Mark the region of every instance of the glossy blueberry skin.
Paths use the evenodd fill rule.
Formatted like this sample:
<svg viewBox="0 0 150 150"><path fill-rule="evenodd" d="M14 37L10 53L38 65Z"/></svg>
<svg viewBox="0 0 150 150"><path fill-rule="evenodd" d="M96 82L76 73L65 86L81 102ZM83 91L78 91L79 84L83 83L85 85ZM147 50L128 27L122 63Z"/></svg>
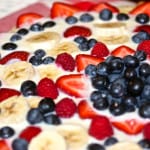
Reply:
<svg viewBox="0 0 150 150"><path fill-rule="evenodd" d="M44 115L44 122L48 124L56 125L60 125L61 124L61 120L60 119L57 115L53 114L47 114L49 115Z"/></svg>
<svg viewBox="0 0 150 150"><path fill-rule="evenodd" d="M91 65L88 65L85 69L85 74L91 77L96 77L97 73L97 69L95 65L89 64Z"/></svg>
<svg viewBox="0 0 150 150"><path fill-rule="evenodd" d="M108 63L104 62L102 62L98 64L97 67L97 74L100 75L106 75L110 74L111 70L110 65L109 67Z"/></svg>
<svg viewBox="0 0 150 150"><path fill-rule="evenodd" d="M78 19L74 16L70 16L66 18L65 21L69 24L74 24L78 22Z"/></svg>
<svg viewBox="0 0 150 150"><path fill-rule="evenodd" d="M104 142L105 147L106 146L110 146L117 143L118 141L118 139L114 137L111 137L107 138Z"/></svg>
<svg viewBox="0 0 150 150"><path fill-rule="evenodd" d="M9 50L7 51L15 50L17 47L18 46L14 43L9 42L4 44L3 44L1 48L4 50Z"/></svg>
<svg viewBox="0 0 150 150"><path fill-rule="evenodd" d="M146 103L140 106L142 107L139 107L139 115L143 118L149 118L150 120L150 103Z"/></svg>
<svg viewBox="0 0 150 150"><path fill-rule="evenodd" d="M39 123L43 121L43 117L39 109L37 108L32 108L28 111L27 116L27 121L31 124L35 124Z"/></svg>
<svg viewBox="0 0 150 150"><path fill-rule="evenodd" d="M6 126L1 128L0 129L0 137L4 139L6 139L12 137L15 133L14 129L8 126Z"/></svg>
<svg viewBox="0 0 150 150"><path fill-rule="evenodd" d="M99 18L103 20L103 21L107 21L111 20L113 16L112 12L108 9L103 9L99 14Z"/></svg>
<svg viewBox="0 0 150 150"><path fill-rule="evenodd" d="M28 150L28 143L25 139L17 138L18 139L14 139L12 143L12 146L13 150Z"/></svg>
<svg viewBox="0 0 150 150"><path fill-rule="evenodd" d="M98 143L92 143L87 146L87 150L105 150L105 147L102 145Z"/></svg>
<svg viewBox="0 0 150 150"><path fill-rule="evenodd" d="M118 13L120 14L117 14L116 18L117 16L117 20L121 21L125 21L129 19L129 18L128 14L122 13Z"/></svg>
<svg viewBox="0 0 150 150"><path fill-rule="evenodd" d="M45 56L46 54L46 53L43 49L39 49L35 51L34 54L36 57L40 59L41 58Z"/></svg>
<svg viewBox="0 0 150 150"><path fill-rule="evenodd" d="M50 56L46 56L48 57L43 58L42 63L45 64L50 64L54 62L56 60L52 57Z"/></svg>
<svg viewBox="0 0 150 150"><path fill-rule="evenodd" d="M57 24L53 21L47 21L42 25L44 29L45 28L49 28L55 26Z"/></svg>
<svg viewBox="0 0 150 150"><path fill-rule="evenodd" d="M79 19L81 22L90 22L94 20L94 18L91 14L87 13L85 13L81 15Z"/></svg>
<svg viewBox="0 0 150 150"><path fill-rule="evenodd" d="M139 61L143 61L147 59L146 58L147 56L145 52L141 50L137 50L134 55L134 57L136 57Z"/></svg>
<svg viewBox="0 0 150 150"><path fill-rule="evenodd" d="M37 56L32 56L29 60L30 63L35 66L38 66L42 64L42 59L40 58L35 57Z"/></svg>
<svg viewBox="0 0 150 150"><path fill-rule="evenodd" d="M137 73L135 69L133 68L126 68L124 71L124 77L127 79L131 79L135 77L137 77Z"/></svg>
<svg viewBox="0 0 150 150"><path fill-rule="evenodd" d="M150 84L146 84L143 89L141 96L141 97L145 99L150 100Z"/></svg>
<svg viewBox="0 0 150 150"><path fill-rule="evenodd" d="M29 30L24 28L22 28L18 30L17 33L22 36L24 36L28 34L29 32Z"/></svg>
<svg viewBox="0 0 150 150"><path fill-rule="evenodd" d="M89 39L88 42L89 48L92 48L97 42L97 40L92 38L93 39Z"/></svg>
<svg viewBox="0 0 150 150"><path fill-rule="evenodd" d="M138 143L141 147L147 150L150 148L150 140L146 139L141 139Z"/></svg>
<svg viewBox="0 0 150 150"><path fill-rule="evenodd" d="M137 22L141 24L145 24L149 22L149 16L146 14L138 14L135 19L136 21Z"/></svg>
<svg viewBox="0 0 150 150"><path fill-rule="evenodd" d="M22 38L19 34L15 34L10 37L10 41L14 42L17 41L21 40Z"/></svg>
<svg viewBox="0 0 150 150"><path fill-rule="evenodd" d="M84 36L77 36L74 40L76 43L81 44L88 41L87 40Z"/></svg>
<svg viewBox="0 0 150 150"><path fill-rule="evenodd" d="M145 63L141 64L139 68L139 72L140 76L144 77L148 77L150 74L150 65L148 63Z"/></svg>
<svg viewBox="0 0 150 150"><path fill-rule="evenodd" d="M84 42L80 44L78 45L80 46L78 46L81 51L89 51L90 49L88 42L87 40L86 42Z"/></svg>
<svg viewBox="0 0 150 150"><path fill-rule="evenodd" d="M34 23L36 24L32 24L30 27L30 30L36 32L43 31L43 29L44 29L42 25L38 23Z"/></svg>

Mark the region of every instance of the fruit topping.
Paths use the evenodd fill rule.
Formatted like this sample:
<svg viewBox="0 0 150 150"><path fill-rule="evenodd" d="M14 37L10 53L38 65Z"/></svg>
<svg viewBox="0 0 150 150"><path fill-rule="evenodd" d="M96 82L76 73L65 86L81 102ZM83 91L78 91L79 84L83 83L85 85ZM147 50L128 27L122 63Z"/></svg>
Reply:
<svg viewBox="0 0 150 150"><path fill-rule="evenodd" d="M129 15L125 13L118 13L117 16L116 16L119 21L125 21L129 19Z"/></svg>
<svg viewBox="0 0 150 150"><path fill-rule="evenodd" d="M108 56L109 52L108 48L107 47L104 43L100 42L99 42L95 44L91 51L91 55L96 57L99 58Z"/></svg>
<svg viewBox="0 0 150 150"><path fill-rule="evenodd" d="M4 139L6 139L12 137L15 133L14 129L8 126L3 126L5 127L0 128L0 137Z"/></svg>
<svg viewBox="0 0 150 150"><path fill-rule="evenodd" d="M17 41L21 40L22 39L21 35L17 34L15 34L10 37L10 41L14 42Z"/></svg>
<svg viewBox="0 0 150 150"><path fill-rule="evenodd" d="M68 98L64 98L60 100L56 105L56 106L55 110L57 115L62 118L69 118L73 116L76 112L77 111L77 107L75 103L72 99Z"/></svg>
<svg viewBox="0 0 150 150"><path fill-rule="evenodd" d="M91 121L91 123L89 129L89 135L90 135L95 138L99 140L103 140L104 139L112 136L113 134L113 129L111 124L108 118L104 116L98 116L94 117Z"/></svg>
<svg viewBox="0 0 150 150"><path fill-rule="evenodd" d="M113 126L122 131L128 134L131 134L132 135L140 133L143 129L144 125L143 123L135 119L129 119L131 120L119 121L112 121Z"/></svg>
<svg viewBox="0 0 150 150"><path fill-rule="evenodd" d="M107 9L102 9L104 10L101 10L99 14L99 18L104 21L108 21L112 19L113 15L111 10Z"/></svg>
<svg viewBox="0 0 150 150"><path fill-rule="evenodd" d="M43 26L44 29L54 27L56 24L57 23L51 20L49 21L44 22L42 26Z"/></svg>
<svg viewBox="0 0 150 150"><path fill-rule="evenodd" d="M57 87L53 80L52 80L48 78L44 78L40 80L37 86L37 94L42 97L46 97L54 99L56 99L58 95L58 92Z"/></svg>
<svg viewBox="0 0 150 150"><path fill-rule="evenodd" d="M90 22L94 20L94 18L91 14L87 13L85 13L81 15L79 19L80 21L86 23L86 22Z"/></svg>
<svg viewBox="0 0 150 150"><path fill-rule="evenodd" d="M87 150L105 150L104 146L102 144L96 143L92 143L87 146Z"/></svg>
<svg viewBox="0 0 150 150"><path fill-rule="evenodd" d="M17 59L21 61L26 61L28 59L29 55L29 53L25 51L16 51L11 53L10 53L5 56L4 57L0 59L0 64L5 64L14 59Z"/></svg>
<svg viewBox="0 0 150 150"><path fill-rule="evenodd" d="M142 147L140 148L147 149L148 150L150 147L150 140L146 139L142 139L137 143Z"/></svg>
<svg viewBox="0 0 150 150"><path fill-rule="evenodd" d="M9 51L14 50L18 47L17 46L15 43L9 42L8 43L4 43L1 48L3 49L1 50L8 50Z"/></svg>
<svg viewBox="0 0 150 150"><path fill-rule="evenodd" d="M115 137L110 137L106 139L104 143L105 146L110 146L116 144L118 142L119 142L117 138Z"/></svg>
<svg viewBox="0 0 150 150"><path fill-rule="evenodd" d="M97 111L93 111L95 110L91 107L93 106L90 106L90 102L89 104L87 100L81 100L79 103L77 108L78 112L80 118L85 119L89 119L93 118L98 115L96 112Z"/></svg>
<svg viewBox="0 0 150 150"><path fill-rule="evenodd" d="M68 24L72 25L70 24L73 24L77 23L78 20L77 17L73 16L69 16L65 18L65 20Z"/></svg>
<svg viewBox="0 0 150 150"><path fill-rule="evenodd" d="M144 126L143 131L144 138L150 140L150 122L148 124L147 122Z"/></svg>
<svg viewBox="0 0 150 150"><path fill-rule="evenodd" d="M149 16L146 14L141 13L143 14L138 14L135 19L136 21L137 22L141 24L145 24L149 22Z"/></svg>
<svg viewBox="0 0 150 150"><path fill-rule="evenodd" d="M20 28L17 32L19 35L24 36L28 34L29 32L29 30L25 28Z"/></svg>
<svg viewBox="0 0 150 150"><path fill-rule="evenodd" d="M0 142L0 146L1 150L11 150L11 149L8 145L8 144L6 140L2 140L1 138Z"/></svg>
<svg viewBox="0 0 150 150"><path fill-rule="evenodd" d="M141 26L137 26L134 30L134 32L138 32L143 31L148 32L146 33L150 34L150 25L139 25Z"/></svg>
<svg viewBox="0 0 150 150"><path fill-rule="evenodd" d="M69 28L65 30L64 34L64 38L65 36L66 38L72 36L82 36L87 37L91 35L92 34L90 29L88 27L80 26L71 26L73 27L69 27Z"/></svg>
<svg viewBox="0 0 150 150"><path fill-rule="evenodd" d="M66 53L62 53L58 55L57 56L57 57L55 61L56 64L64 69L64 70L69 71L74 71L75 67L75 61L71 54Z"/></svg>
<svg viewBox="0 0 150 150"><path fill-rule="evenodd" d="M39 14L35 13L23 13L25 14L21 14L17 19L17 23L16 26L19 27L21 27L25 25L30 25L36 21L42 18L43 16Z"/></svg>
<svg viewBox="0 0 150 150"><path fill-rule="evenodd" d="M13 150L28 150L28 146L29 144L26 140L19 138L17 138L12 141L12 146Z"/></svg>

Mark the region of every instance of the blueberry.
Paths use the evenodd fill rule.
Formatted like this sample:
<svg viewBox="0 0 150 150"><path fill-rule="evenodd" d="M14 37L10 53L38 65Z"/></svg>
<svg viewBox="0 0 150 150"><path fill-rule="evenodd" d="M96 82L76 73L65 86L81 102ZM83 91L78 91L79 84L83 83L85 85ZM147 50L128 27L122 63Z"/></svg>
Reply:
<svg viewBox="0 0 150 150"><path fill-rule="evenodd" d="M14 139L12 142L12 146L13 150L28 150L28 143L25 139L17 138L18 139Z"/></svg>
<svg viewBox="0 0 150 150"><path fill-rule="evenodd" d="M39 49L35 51L34 54L36 57L37 58L39 58L40 59L46 55L46 53L43 49Z"/></svg>
<svg viewBox="0 0 150 150"><path fill-rule="evenodd" d="M64 20L69 24L73 24L77 23L78 19L74 16L69 16Z"/></svg>
<svg viewBox="0 0 150 150"><path fill-rule="evenodd" d="M15 50L17 47L18 46L14 43L9 42L4 44L3 43L2 48L4 50Z"/></svg>
<svg viewBox="0 0 150 150"><path fill-rule="evenodd" d="M139 114L142 118L146 118L150 119L150 103L146 103L142 105L139 107Z"/></svg>
<svg viewBox="0 0 150 150"><path fill-rule="evenodd" d="M92 38L93 39L89 39L88 42L89 48L95 47L94 46L97 42L97 40Z"/></svg>
<svg viewBox="0 0 150 150"><path fill-rule="evenodd" d="M22 38L19 34L15 34L10 37L10 41L14 42L22 39Z"/></svg>
<svg viewBox="0 0 150 150"><path fill-rule="evenodd" d="M118 15L116 16L119 21L125 21L129 19L129 16L127 14L123 13L118 13L120 14L116 14Z"/></svg>
<svg viewBox="0 0 150 150"><path fill-rule="evenodd" d="M134 55L139 61L143 61L146 60L147 55L146 54L145 52L141 50L137 50Z"/></svg>
<svg viewBox="0 0 150 150"><path fill-rule="evenodd" d="M74 40L76 43L81 44L88 41L87 40L84 36L77 36Z"/></svg>
<svg viewBox="0 0 150 150"><path fill-rule="evenodd" d="M56 125L60 125L61 124L61 120L60 119L57 115L53 114L47 114L49 115L45 115L44 118L44 122L48 124Z"/></svg>
<svg viewBox="0 0 150 150"><path fill-rule="evenodd" d="M148 63L145 63L141 64L139 68L139 72L140 76L144 77L148 77L150 74L150 65Z"/></svg>
<svg viewBox="0 0 150 150"><path fill-rule="evenodd" d="M142 148L146 150L150 149L150 140L146 139L143 139L138 142L138 143Z"/></svg>
<svg viewBox="0 0 150 150"><path fill-rule="evenodd" d="M144 14L138 14L135 19L138 23L143 24L145 24L149 22L149 16L148 15L143 13Z"/></svg>
<svg viewBox="0 0 150 150"><path fill-rule="evenodd" d="M53 21L47 21L42 25L44 29L45 28L49 28L55 26L57 24Z"/></svg>
<svg viewBox="0 0 150 150"><path fill-rule="evenodd" d="M34 23L36 24L32 24L30 27L30 30L35 32L42 31L44 29L42 25L38 23Z"/></svg>
<svg viewBox="0 0 150 150"><path fill-rule="evenodd" d="M92 143L87 146L87 150L105 150L105 147L102 145L98 143Z"/></svg>
<svg viewBox="0 0 150 150"><path fill-rule="evenodd" d="M43 61L42 60L42 59L35 57L37 56L32 56L29 60L29 61L32 65L37 66L41 65Z"/></svg>
<svg viewBox="0 0 150 150"><path fill-rule="evenodd" d="M52 112L55 110L55 104L53 100L54 99L48 98L43 98L39 103L38 107L41 113L43 114L47 113Z"/></svg>
<svg viewBox="0 0 150 150"><path fill-rule="evenodd" d="M146 83L149 84L150 84L150 75L146 77Z"/></svg>
<svg viewBox="0 0 150 150"><path fill-rule="evenodd" d="M112 12L108 9L103 9L99 14L100 19L104 20L102 21L107 21L112 19L113 15Z"/></svg>
<svg viewBox="0 0 150 150"><path fill-rule="evenodd" d="M137 77L137 73L135 69L133 68L126 68L124 71L124 77L127 79L131 79L135 77Z"/></svg>
<svg viewBox="0 0 150 150"><path fill-rule="evenodd" d="M80 43L79 46L78 46L81 51L86 51L90 50L90 48L87 40L85 43L84 41L81 45Z"/></svg>
<svg viewBox="0 0 150 150"><path fill-rule="evenodd" d="M115 80L121 77L121 76L122 75L118 74L112 73L114 74L109 74L108 76L110 83L114 82Z"/></svg>
<svg viewBox="0 0 150 150"><path fill-rule="evenodd" d="M27 120L30 124L34 124L41 123L43 121L43 117L39 109L37 108L32 108L28 111L27 116Z"/></svg>
<svg viewBox="0 0 150 150"><path fill-rule="evenodd" d="M22 36L27 35L29 33L28 29L22 28L18 30L17 33Z"/></svg>
<svg viewBox="0 0 150 150"><path fill-rule="evenodd" d="M85 69L85 74L89 75L90 77L94 77L98 74L96 72L97 70L95 65L89 64L91 65L88 65Z"/></svg>
<svg viewBox="0 0 150 150"><path fill-rule="evenodd" d="M24 81L21 85L21 86L20 90L23 95L26 96L36 95L36 83L35 82L30 80L28 80Z"/></svg>
<svg viewBox="0 0 150 150"><path fill-rule="evenodd" d="M143 105L144 105L149 102L149 100L141 97L139 96L140 97L136 97L137 101L137 108L139 108Z"/></svg>
<svg viewBox="0 0 150 150"><path fill-rule="evenodd" d="M81 15L79 19L81 22L90 22L94 20L94 18L91 14L87 13L85 13Z"/></svg>
<svg viewBox="0 0 150 150"><path fill-rule="evenodd" d="M105 62L102 62L98 64L97 67L97 74L100 75L106 75L110 74L111 70L110 66Z"/></svg>
<svg viewBox="0 0 150 150"><path fill-rule="evenodd" d="M49 64L53 63L55 59L53 57L49 56L48 56L46 57L42 60L43 65L44 64Z"/></svg>
<svg viewBox="0 0 150 150"><path fill-rule="evenodd" d="M8 126L7 126L0 128L0 137L6 139L12 137L15 133L14 129Z"/></svg>
<svg viewBox="0 0 150 150"><path fill-rule="evenodd" d="M146 84L143 89L141 96L142 98L149 99L150 101L150 84Z"/></svg>
<svg viewBox="0 0 150 150"><path fill-rule="evenodd" d="M104 142L105 147L106 146L110 146L117 143L118 141L118 139L114 137L111 137L107 138Z"/></svg>

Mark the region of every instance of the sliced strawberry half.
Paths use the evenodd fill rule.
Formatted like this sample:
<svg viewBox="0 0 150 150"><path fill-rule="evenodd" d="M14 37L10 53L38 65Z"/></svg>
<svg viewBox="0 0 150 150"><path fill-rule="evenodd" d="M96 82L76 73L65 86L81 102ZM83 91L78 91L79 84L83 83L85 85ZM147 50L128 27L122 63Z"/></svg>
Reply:
<svg viewBox="0 0 150 150"><path fill-rule="evenodd" d="M121 46L120 46L115 49L111 52L111 55L118 57L121 57L122 58L127 55L133 55L135 52L136 51L131 48L127 46L123 46L125 45Z"/></svg>
<svg viewBox="0 0 150 150"><path fill-rule="evenodd" d="M137 26L134 30L134 32L137 32L144 31L150 34L150 25L139 25L141 26Z"/></svg>
<svg viewBox="0 0 150 150"><path fill-rule="evenodd" d="M71 16L76 13L81 11L80 10L80 9L75 7L72 5L60 2L57 2L53 3L53 5L50 11L50 16L51 18L60 17L64 17Z"/></svg>
<svg viewBox="0 0 150 150"><path fill-rule="evenodd" d="M16 51L11 53L10 53L4 57L0 59L0 64L5 64L9 61L13 59L19 59L21 61L26 61L28 58L30 53L29 53L25 51Z"/></svg>
<svg viewBox="0 0 150 150"><path fill-rule="evenodd" d="M9 148L7 141L6 143L6 140L0 140L0 150L11 150L10 146Z"/></svg>
<svg viewBox="0 0 150 150"><path fill-rule="evenodd" d="M83 70L90 64L96 65L105 60L103 59L105 58L98 58L90 55L84 54L79 54L76 56L76 60L77 70L79 72Z"/></svg>
<svg viewBox="0 0 150 150"><path fill-rule="evenodd" d="M21 14L17 19L17 25L16 25L18 28L24 26L25 25L29 25L33 23L37 20L42 18L43 16L39 14L35 13L23 13L25 14Z"/></svg>
<svg viewBox="0 0 150 150"><path fill-rule="evenodd" d="M119 9L112 5L104 2L101 2L99 3L93 7L92 6L91 11L94 11L99 12L103 10L104 9L108 9L114 13L118 13L119 11Z"/></svg>
<svg viewBox="0 0 150 150"><path fill-rule="evenodd" d="M82 36L87 37L91 35L92 34L90 29L86 27L82 26L73 26L67 29L66 30L64 33L64 37L77 36Z"/></svg>
<svg viewBox="0 0 150 150"><path fill-rule="evenodd" d="M1 88L0 91L0 102L1 102L8 98L16 95L18 95L22 94L18 91L14 89L6 88Z"/></svg>
<svg viewBox="0 0 150 150"><path fill-rule="evenodd" d="M135 119L129 119L131 120L119 121L112 121L113 126L122 131L128 134L134 135L140 133L142 130L144 126L145 125L141 122Z"/></svg>
<svg viewBox="0 0 150 150"><path fill-rule="evenodd" d="M81 100L78 105L77 109L78 111L79 117L83 119L90 119L96 116L97 116L99 115L95 112L97 111L94 111L94 110L89 104L86 100Z"/></svg>
<svg viewBox="0 0 150 150"><path fill-rule="evenodd" d="M69 74L71 75L67 75L61 76L61 77L57 79L56 84L59 89L65 93L71 96L77 97L78 98L82 98L86 97L86 95L88 92L88 87L87 83L88 84L86 80L85 82L85 78L86 78L84 75L80 74Z"/></svg>
<svg viewBox="0 0 150 150"><path fill-rule="evenodd" d="M132 10L131 9L130 14L135 15L143 13L148 14L150 17L150 8L149 10L150 6L150 2L147 2L143 3L139 5Z"/></svg>

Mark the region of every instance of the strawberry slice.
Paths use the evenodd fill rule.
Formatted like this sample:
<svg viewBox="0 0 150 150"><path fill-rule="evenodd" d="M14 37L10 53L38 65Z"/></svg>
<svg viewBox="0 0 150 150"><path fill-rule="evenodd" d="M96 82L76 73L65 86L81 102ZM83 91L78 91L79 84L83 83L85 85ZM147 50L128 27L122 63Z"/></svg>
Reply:
<svg viewBox="0 0 150 150"><path fill-rule="evenodd" d="M32 139L33 138L39 134L42 130L41 128L34 126L29 126L23 130L20 134L19 137L24 139L28 141L29 143Z"/></svg>
<svg viewBox="0 0 150 150"><path fill-rule="evenodd" d="M131 120L119 121L112 121L113 126L122 131L128 134L133 135L137 134L141 132L144 126L145 125L141 122L135 119L129 119Z"/></svg>
<svg viewBox="0 0 150 150"><path fill-rule="evenodd" d="M29 55L29 53L25 51L16 51L11 53L10 53L1 59L0 60L0 64L5 64L9 61L13 59L19 59L21 61L26 61L28 59Z"/></svg>
<svg viewBox="0 0 150 150"><path fill-rule="evenodd" d="M142 26L137 26L134 30L134 32L137 32L144 31L150 34L150 25L140 25Z"/></svg>
<svg viewBox="0 0 150 150"><path fill-rule="evenodd" d="M90 55L84 54L79 54L76 56L76 60L77 70L79 72L83 70L90 64L96 65L99 64L99 63L104 61L104 58L98 58Z"/></svg>
<svg viewBox="0 0 150 150"><path fill-rule="evenodd" d="M90 119L96 116L98 116L98 115L92 108L86 100L81 100L79 103L77 108L78 112L80 118L85 119Z"/></svg>
<svg viewBox="0 0 150 150"><path fill-rule="evenodd" d="M6 88L1 88L0 91L0 102L1 102L8 98L16 95L18 95L22 94L18 91L14 89Z"/></svg>
<svg viewBox="0 0 150 150"><path fill-rule="evenodd" d="M53 5L50 11L50 16L51 18L60 17L64 17L71 16L78 12L80 12L80 9L78 8L76 8L72 5L60 2L57 2L53 3Z"/></svg>
<svg viewBox="0 0 150 150"><path fill-rule="evenodd" d="M104 2L100 2L102 3L99 3L92 8L91 7L91 11L94 11L99 12L103 10L104 9L108 9L114 13L118 13L119 11L119 9L112 5Z"/></svg>
<svg viewBox="0 0 150 150"><path fill-rule="evenodd" d="M139 14L144 13L150 16L150 8L149 10L150 6L150 2L147 2L143 3L139 5L132 10L131 9L130 14L135 15Z"/></svg>
<svg viewBox="0 0 150 150"><path fill-rule="evenodd" d="M88 84L86 80L85 82L86 77L84 75L80 74L69 74L71 75L67 75L61 76L61 77L57 79L56 84L59 89L65 93L71 96L77 97L78 98L82 98L86 96L87 96L88 91L88 87L87 83Z"/></svg>
<svg viewBox="0 0 150 150"><path fill-rule="evenodd" d="M143 132L144 138L150 140L150 122L149 122L145 124L143 130Z"/></svg>
<svg viewBox="0 0 150 150"><path fill-rule="evenodd" d="M26 14L21 14L17 19L17 24L16 25L18 28L24 26L25 25L29 25L33 23L37 20L42 18L43 16L39 14L35 13L24 13Z"/></svg>
<svg viewBox="0 0 150 150"><path fill-rule="evenodd" d="M82 36L87 37L91 35L92 34L90 29L86 27L82 26L73 26L69 28L64 32L64 37L77 36Z"/></svg>
<svg viewBox="0 0 150 150"><path fill-rule="evenodd" d="M136 52L134 50L127 46L121 45L123 46L120 46L115 49L111 52L111 55L118 57L121 57L122 58L127 55L132 55Z"/></svg>
<svg viewBox="0 0 150 150"><path fill-rule="evenodd" d="M11 149L8 145L6 141L7 140L0 140L0 150L11 150Z"/></svg>
<svg viewBox="0 0 150 150"><path fill-rule="evenodd" d="M80 1L82 2L75 3L73 6L80 9L80 10L84 11L88 11L97 4L94 3L89 1Z"/></svg>

